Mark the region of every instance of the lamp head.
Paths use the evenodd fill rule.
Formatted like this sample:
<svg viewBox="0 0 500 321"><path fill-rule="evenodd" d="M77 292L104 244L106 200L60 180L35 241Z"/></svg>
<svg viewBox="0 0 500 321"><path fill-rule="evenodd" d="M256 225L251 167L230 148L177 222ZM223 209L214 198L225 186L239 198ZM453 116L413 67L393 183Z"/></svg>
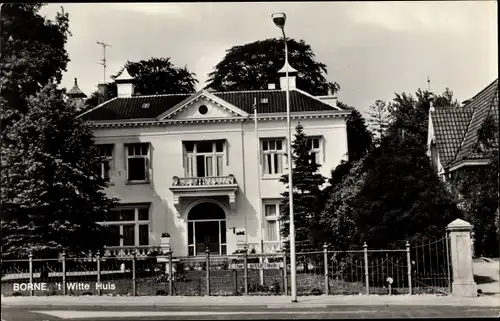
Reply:
<svg viewBox="0 0 500 321"><path fill-rule="evenodd" d="M272 18L275 25L281 29L284 29L285 24L286 20L286 14L284 13L274 13L273 15L272 13Z"/></svg>

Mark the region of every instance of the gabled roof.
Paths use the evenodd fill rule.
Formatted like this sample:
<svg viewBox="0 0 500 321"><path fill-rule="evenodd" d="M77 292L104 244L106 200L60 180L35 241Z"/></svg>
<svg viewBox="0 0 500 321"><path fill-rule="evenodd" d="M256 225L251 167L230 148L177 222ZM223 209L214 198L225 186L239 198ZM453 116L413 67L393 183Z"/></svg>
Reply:
<svg viewBox="0 0 500 321"><path fill-rule="evenodd" d="M168 114L169 111L179 107L179 104L196 93L180 94L124 97L115 98L80 115L83 120L100 121L132 120L133 119L154 119L163 114ZM259 114L286 113L286 92L281 90L258 90L253 91L215 92L209 93L238 108L248 114L253 113L253 106L255 98L257 99L257 108ZM290 90L290 104L291 112L339 111L339 109L331 106L311 96L305 94L297 90ZM142 108L143 105L149 103L149 108Z"/></svg>
<svg viewBox="0 0 500 321"><path fill-rule="evenodd" d="M170 118L181 111L181 110L185 108L191 103L203 97L215 103L229 111L236 116L247 117L248 113L240 109L234 105L228 102L223 100L212 93L205 90L201 90L193 95L189 96L184 100L178 104L169 109L157 117L160 120Z"/></svg>
<svg viewBox="0 0 500 321"><path fill-rule="evenodd" d="M454 160L455 156L460 145L467 130L468 125L473 114L473 109L465 107L461 108L447 107L442 107L440 108L436 108L431 114L432 123L434 130L434 136L438 151L441 163L444 167Z"/></svg>
<svg viewBox="0 0 500 321"><path fill-rule="evenodd" d="M457 163L466 159L481 159L485 157L477 153L474 148L478 142L478 130L490 114L495 116L496 125L498 126L498 91L499 93L498 84L498 79L497 79L469 101L465 107L473 109L474 113L472 117L462 143L453 163Z"/></svg>
<svg viewBox="0 0 500 321"><path fill-rule="evenodd" d="M440 159L444 167L449 168L467 160L484 160L485 156L477 153L475 147L478 142L478 130L490 114L493 116L498 127L498 107L498 78L490 84L461 107L446 107L436 108L431 114L431 119ZM498 133L496 133L496 143L498 146Z"/></svg>

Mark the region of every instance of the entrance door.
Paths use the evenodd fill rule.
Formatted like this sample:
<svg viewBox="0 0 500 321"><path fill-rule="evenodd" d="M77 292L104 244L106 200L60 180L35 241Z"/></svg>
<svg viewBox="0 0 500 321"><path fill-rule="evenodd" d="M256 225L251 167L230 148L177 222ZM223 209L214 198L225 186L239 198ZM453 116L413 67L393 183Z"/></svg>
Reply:
<svg viewBox="0 0 500 321"><path fill-rule="evenodd" d="M219 226L219 221L200 221L195 223L195 231L196 253L205 253L207 247L210 251L210 253L219 254L220 241L219 240L220 235Z"/></svg>
<svg viewBox="0 0 500 321"><path fill-rule="evenodd" d="M224 210L216 204L207 202L196 205L188 214L188 255L192 256L199 255L204 255L207 248L208 248L211 254L221 255L226 254L226 223Z"/></svg>

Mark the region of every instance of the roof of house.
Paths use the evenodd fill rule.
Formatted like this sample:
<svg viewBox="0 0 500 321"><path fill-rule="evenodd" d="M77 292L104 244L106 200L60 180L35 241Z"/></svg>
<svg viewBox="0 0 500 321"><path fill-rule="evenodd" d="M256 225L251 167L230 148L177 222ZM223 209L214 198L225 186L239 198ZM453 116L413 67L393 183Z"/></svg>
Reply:
<svg viewBox="0 0 500 321"><path fill-rule="evenodd" d="M107 121L141 119L153 119L170 110L187 98L193 95L193 93L188 94L171 94L114 98L87 113L82 115L82 120L99 121ZM286 113L286 92L281 90L260 90L257 91L210 92L215 96L235 106L248 113L253 113L253 106L256 98L257 103L257 109L260 114L273 113ZM333 107L301 91L292 89L290 92L290 104L291 112L337 111L338 108ZM142 108L145 104L149 104L148 108Z"/></svg>
<svg viewBox="0 0 500 321"><path fill-rule="evenodd" d="M77 78L74 78L74 86L68 91L67 91L66 95L70 97L80 97L84 98L87 97L80 89L78 86L77 82Z"/></svg>
<svg viewBox="0 0 500 321"><path fill-rule="evenodd" d="M434 130L434 134L438 150L441 163L444 167L451 167L465 160L473 160L484 159L484 155L478 153L475 147L478 142L478 130L490 114L493 116L497 126L499 121L498 102L498 78L490 84L466 103L464 106L458 108L454 107L446 107L436 108L431 114L431 118ZM498 146L498 133L496 133L496 143Z"/></svg>

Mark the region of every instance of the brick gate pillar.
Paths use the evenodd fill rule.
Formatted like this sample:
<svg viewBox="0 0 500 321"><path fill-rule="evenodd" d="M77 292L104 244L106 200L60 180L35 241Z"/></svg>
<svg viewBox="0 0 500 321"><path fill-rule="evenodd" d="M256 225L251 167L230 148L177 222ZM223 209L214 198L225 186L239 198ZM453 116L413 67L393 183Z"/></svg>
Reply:
<svg viewBox="0 0 500 321"><path fill-rule="evenodd" d="M450 242L451 263L453 276L452 289L452 295L462 297L477 297L477 286L474 280L473 275L472 246L471 234L472 228L472 224L460 219L456 219L447 226L447 231L449 232Z"/></svg>

